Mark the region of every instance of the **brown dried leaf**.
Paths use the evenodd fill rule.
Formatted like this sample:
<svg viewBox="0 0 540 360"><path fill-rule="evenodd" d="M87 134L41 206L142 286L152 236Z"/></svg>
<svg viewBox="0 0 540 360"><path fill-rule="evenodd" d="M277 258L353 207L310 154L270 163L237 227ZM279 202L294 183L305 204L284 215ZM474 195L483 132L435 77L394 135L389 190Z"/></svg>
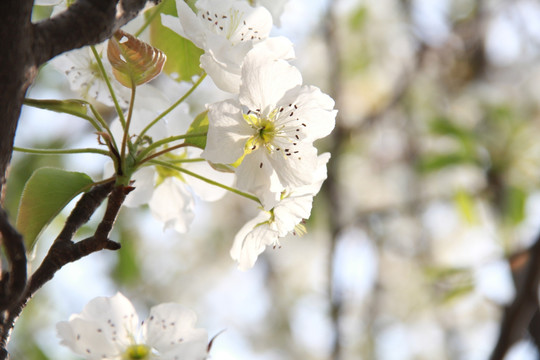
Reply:
<svg viewBox="0 0 540 360"><path fill-rule="evenodd" d="M118 30L109 41L108 45L107 54L109 60L113 68L113 73L116 79L124 86L131 88L132 84L139 85L143 84L151 80L161 73L166 60L166 55L160 50L148 44L121 30Z"/></svg>

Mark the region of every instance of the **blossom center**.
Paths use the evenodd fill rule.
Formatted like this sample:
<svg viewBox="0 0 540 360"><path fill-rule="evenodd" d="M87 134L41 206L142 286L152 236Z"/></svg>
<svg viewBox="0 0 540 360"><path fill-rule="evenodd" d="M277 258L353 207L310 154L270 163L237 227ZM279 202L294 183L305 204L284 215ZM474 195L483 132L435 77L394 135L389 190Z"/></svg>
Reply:
<svg viewBox="0 0 540 360"><path fill-rule="evenodd" d="M135 344L137 345L132 345L127 348L124 354L123 359L128 360L146 360L150 359L150 354L151 352L149 347L143 344Z"/></svg>
<svg viewBox="0 0 540 360"><path fill-rule="evenodd" d="M244 114L243 116L245 120L250 126L254 132L246 144L247 150L249 152L253 151L262 146L263 146L270 150L270 146L272 143L277 133L273 113L268 117L263 117L257 114L249 112L248 114Z"/></svg>

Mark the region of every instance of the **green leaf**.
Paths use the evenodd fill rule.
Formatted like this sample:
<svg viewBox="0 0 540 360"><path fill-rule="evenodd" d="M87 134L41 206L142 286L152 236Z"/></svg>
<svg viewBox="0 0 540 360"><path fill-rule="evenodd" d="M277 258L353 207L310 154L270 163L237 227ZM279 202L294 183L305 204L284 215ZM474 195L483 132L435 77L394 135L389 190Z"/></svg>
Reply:
<svg viewBox="0 0 540 360"><path fill-rule="evenodd" d="M369 12L367 6L365 5L360 5L358 8L353 11L349 20L349 22L351 29L356 30L362 30L366 24L368 19Z"/></svg>
<svg viewBox="0 0 540 360"><path fill-rule="evenodd" d="M122 251L116 253L117 255L117 261L112 271L112 276L119 285L132 285L137 283L140 279L141 272L139 259L137 257L138 239L137 232L132 228L129 219L128 221L124 215L120 223L120 242L122 245Z"/></svg>
<svg viewBox="0 0 540 360"><path fill-rule="evenodd" d="M113 73L116 79L124 86L131 88L132 84L141 85L148 82L161 73L166 60L166 55L160 50L119 29L108 42L107 55L113 69Z"/></svg>
<svg viewBox="0 0 540 360"><path fill-rule="evenodd" d="M17 218L17 228L24 237L25 244L28 251L32 251L37 241L38 236L43 230L74 197L85 191L93 184L93 180L86 174L77 172L69 172L64 170L52 168L40 168L34 172L27 182L22 195Z"/></svg>
<svg viewBox="0 0 540 360"><path fill-rule="evenodd" d="M46 100L26 98L24 101L24 105L31 106L37 108L44 109L61 113L65 113L81 117L87 117L87 102L82 100L75 99L61 100Z"/></svg>
<svg viewBox="0 0 540 360"><path fill-rule="evenodd" d="M465 137L474 138L474 134L466 128L458 126L454 121L453 123L450 119L443 117L437 117L430 122L430 129L433 134L449 136L462 138Z"/></svg>
<svg viewBox="0 0 540 360"><path fill-rule="evenodd" d="M460 142L465 153L475 156L475 147L474 145L477 140L475 133L466 127L460 126L446 117L437 117L431 121L429 125L431 133L436 135L447 136L455 139Z"/></svg>
<svg viewBox="0 0 540 360"><path fill-rule="evenodd" d="M472 224L478 223L478 216L475 207L475 203L473 198L470 194L463 190L458 190L455 195L455 202L458 209L462 217L467 223Z"/></svg>
<svg viewBox="0 0 540 360"><path fill-rule="evenodd" d="M191 81L193 76L202 74L199 58L203 54L203 50L198 48L189 40L182 37L173 31L161 24L161 16L159 15L150 23L150 37L152 45L160 49L166 54L169 59L165 65L164 71L178 81ZM174 0L163 0L164 4L161 8L161 13L170 15L177 16L176 6Z"/></svg>
<svg viewBox="0 0 540 360"><path fill-rule="evenodd" d="M525 208L527 197L527 192L521 188L515 187L511 187L507 189L505 196L505 205L504 209L506 217L512 225L516 225L520 223L524 220L525 216Z"/></svg>
<svg viewBox="0 0 540 360"><path fill-rule="evenodd" d="M209 121L208 120L207 111L204 111L195 117L188 130L186 135L190 135L205 134L208 132ZM189 137L185 139L185 144L197 147L201 149L205 149L206 145L207 137L206 135L200 136Z"/></svg>
<svg viewBox="0 0 540 360"><path fill-rule="evenodd" d="M468 283L464 284L460 284L457 286L446 291L442 299L441 298L442 303L448 303L459 298L469 294L473 292L475 288L474 284L472 283Z"/></svg>
<svg viewBox="0 0 540 360"><path fill-rule="evenodd" d="M455 153L432 155L427 155L420 161L419 166L419 170L425 173L430 172L437 171L450 166L467 164L471 164L475 163L475 159L471 155L466 153L459 152Z"/></svg>

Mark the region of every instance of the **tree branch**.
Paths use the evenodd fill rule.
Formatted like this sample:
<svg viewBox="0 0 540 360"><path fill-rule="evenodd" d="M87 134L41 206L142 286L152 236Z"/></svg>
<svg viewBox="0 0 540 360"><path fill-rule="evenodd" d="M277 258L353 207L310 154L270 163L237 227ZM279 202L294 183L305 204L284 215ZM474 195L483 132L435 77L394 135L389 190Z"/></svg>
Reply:
<svg viewBox="0 0 540 360"><path fill-rule="evenodd" d="M0 60L0 115L0 193L3 193L3 186L5 182L5 174L11 158L14 137L25 91L33 78L31 66L27 59L31 58L31 51L30 20L33 2L32 0L2 0L0 4L0 41L3 50Z"/></svg>
<svg viewBox="0 0 540 360"><path fill-rule="evenodd" d="M519 273L515 275L516 283L517 293L512 304L505 308L501 324L499 337L490 359L493 360L502 360L511 346L525 335L528 327L534 314L538 309L538 297L537 293L540 280L540 239L540 233L533 246L527 251L525 263L522 269L518 270Z"/></svg>
<svg viewBox="0 0 540 360"><path fill-rule="evenodd" d="M26 252L22 236L13 228L9 222L7 213L0 207L0 233L2 236L2 243L9 261L9 273L2 273L2 281L6 286L0 290L0 310L4 310L8 304L18 300L25 287L27 278L27 265Z"/></svg>
<svg viewBox="0 0 540 360"><path fill-rule="evenodd" d="M8 354L5 350L12 329L16 320L28 302L43 285L54 277L55 273L68 263L73 262L93 253L104 249L113 250L119 250L121 245L108 238L121 206L126 196L133 188L120 185L113 188L115 181L111 181L97 186L81 197L68 219L63 229L53 244L39 267L32 275L19 301L14 304L6 311L2 315L0 330L0 360L6 359ZM106 211L93 236L75 243L71 239L76 230L86 223L108 194L109 196Z"/></svg>
<svg viewBox="0 0 540 360"><path fill-rule="evenodd" d="M111 37L113 33L136 16L145 5L148 0L79 0L63 12L52 18L45 20L34 25L34 35L33 52L37 66L61 53L87 45L99 43Z"/></svg>

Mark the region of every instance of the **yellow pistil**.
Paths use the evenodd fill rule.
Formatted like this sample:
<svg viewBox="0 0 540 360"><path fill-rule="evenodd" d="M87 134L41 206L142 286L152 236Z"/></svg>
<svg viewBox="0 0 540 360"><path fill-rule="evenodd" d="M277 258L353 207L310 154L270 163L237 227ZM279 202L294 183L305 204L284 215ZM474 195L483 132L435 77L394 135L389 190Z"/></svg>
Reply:
<svg viewBox="0 0 540 360"><path fill-rule="evenodd" d="M123 356L123 360L146 360L150 359L150 355L151 351L149 347L145 345L139 344L135 344L137 345L133 345L129 346Z"/></svg>
<svg viewBox="0 0 540 360"><path fill-rule="evenodd" d="M274 120L275 114L278 112L274 111L267 117L261 117L256 114L252 113L243 115L244 120L251 126L255 133L250 137L246 143L245 150L247 154L257 149L262 146L267 148L270 152L271 148L270 145L271 145L277 133Z"/></svg>

